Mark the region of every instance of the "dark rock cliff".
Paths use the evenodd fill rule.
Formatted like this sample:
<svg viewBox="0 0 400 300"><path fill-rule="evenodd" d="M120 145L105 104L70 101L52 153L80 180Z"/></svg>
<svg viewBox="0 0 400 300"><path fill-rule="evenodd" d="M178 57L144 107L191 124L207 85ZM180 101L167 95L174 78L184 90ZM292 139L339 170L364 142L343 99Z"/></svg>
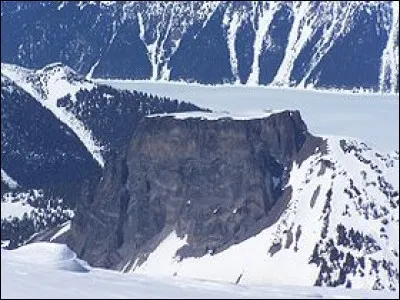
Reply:
<svg viewBox="0 0 400 300"><path fill-rule="evenodd" d="M134 258L144 259L166 235L175 230L179 237L187 237L187 244L176 253L181 258L219 252L254 235L275 222L282 212L291 196L291 188L286 185L293 162L300 163L321 145L322 139L314 137L310 134L298 111L284 111L265 118L246 120L236 120L229 118L206 120L198 118L177 119L172 116L146 118L142 120L135 132L126 153L110 160L107 164L102 178L93 192L88 191L80 202L67 241L70 247L91 264L97 266L120 269Z"/></svg>
<svg viewBox="0 0 400 300"><path fill-rule="evenodd" d="M33 213L27 213L28 226L20 226L23 218L7 219L2 215L1 238L10 242L8 248L13 248L25 243L34 233L56 227L66 220L54 216L50 209L68 210L67 216L74 209L81 193L81 189L87 185L87 181L97 181L103 171L99 162L108 159L112 152L117 152L126 148L137 125L142 118L151 114L202 110L193 104L136 91L118 90L108 86L94 83L85 79L71 69L59 63L55 63L41 70L30 70L3 64L1 72L1 165L3 181L3 171L19 184L18 189L11 190L1 182L2 201L22 202L30 194L29 205L47 211L46 217L41 213L40 218L44 217L43 222L37 220ZM52 94L54 90L52 84L55 80L63 88L56 94ZM91 141L99 151L92 151L86 142ZM54 106L51 110L45 104L54 101ZM69 121L59 119L60 115L68 116ZM38 198L35 196L39 190L42 195ZM64 205L59 205L59 199Z"/></svg>

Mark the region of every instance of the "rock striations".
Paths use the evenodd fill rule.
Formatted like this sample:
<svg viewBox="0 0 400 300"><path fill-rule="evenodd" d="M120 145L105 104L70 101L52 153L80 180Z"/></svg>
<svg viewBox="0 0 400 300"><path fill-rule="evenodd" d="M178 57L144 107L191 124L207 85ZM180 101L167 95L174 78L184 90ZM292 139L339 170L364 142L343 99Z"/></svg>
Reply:
<svg viewBox="0 0 400 300"><path fill-rule="evenodd" d="M187 236L187 244L176 252L181 257L199 257L209 253L217 253L256 234L276 221L291 198L291 188L286 186L293 161L299 164L318 148L323 149L323 140L310 134L298 111L284 111L249 120L227 117L213 118L213 113L204 113L204 117L194 116L179 117L180 114L143 118L134 134L126 153L111 160L105 167L104 175L93 193L89 193L78 206L68 243L83 259L96 266L121 269L132 259L144 260L168 234L175 230L180 237Z"/></svg>

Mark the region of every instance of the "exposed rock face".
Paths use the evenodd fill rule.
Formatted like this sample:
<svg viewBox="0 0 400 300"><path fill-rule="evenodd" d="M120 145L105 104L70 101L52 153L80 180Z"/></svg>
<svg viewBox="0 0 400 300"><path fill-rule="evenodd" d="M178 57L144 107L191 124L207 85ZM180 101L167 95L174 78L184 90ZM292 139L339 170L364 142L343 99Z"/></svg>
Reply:
<svg viewBox="0 0 400 300"><path fill-rule="evenodd" d="M313 137L309 132L298 111L284 111L265 118L246 120L237 120L226 118L211 120L196 118L179 119L172 116L145 118L139 125L125 154L114 158L107 164L102 178L94 192L86 195L77 210L68 243L81 257L93 265L121 269L134 258L144 259L166 235L175 230L180 237L187 236L187 244L176 253L179 257L198 256L221 251L252 236L276 221L290 198L292 190L285 188L293 161L299 163L314 152L318 145L322 149L322 139Z"/></svg>
<svg viewBox="0 0 400 300"><path fill-rule="evenodd" d="M8 241L8 248L14 248L26 242L33 234L45 229L53 228L65 222L64 216L69 216L71 210L75 209L75 203L87 181L96 181L101 176L103 163L107 160L111 152L119 151L126 148L136 127L141 119L147 115L157 113L202 110L192 104L135 91L120 90L85 79L71 69L59 63L51 64L40 70L33 70L1 63L1 201L17 205L29 195L29 205L37 209L41 209L41 213L35 216L30 212L24 222L19 214L2 216L1 221L1 238ZM15 189L11 189L10 182L14 181L18 183ZM38 190L42 196L36 198ZM61 215L60 210L66 210Z"/></svg>

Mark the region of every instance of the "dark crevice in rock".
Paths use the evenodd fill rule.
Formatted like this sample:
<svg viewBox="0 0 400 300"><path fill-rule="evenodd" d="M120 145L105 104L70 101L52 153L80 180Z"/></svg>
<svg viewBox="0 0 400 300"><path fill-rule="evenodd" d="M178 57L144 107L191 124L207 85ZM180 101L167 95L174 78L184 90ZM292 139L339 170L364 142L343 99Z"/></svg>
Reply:
<svg viewBox="0 0 400 300"><path fill-rule="evenodd" d="M315 204L320 192L320 185L318 185L318 187L316 189L313 193L310 203L310 207L313 208L314 208Z"/></svg>

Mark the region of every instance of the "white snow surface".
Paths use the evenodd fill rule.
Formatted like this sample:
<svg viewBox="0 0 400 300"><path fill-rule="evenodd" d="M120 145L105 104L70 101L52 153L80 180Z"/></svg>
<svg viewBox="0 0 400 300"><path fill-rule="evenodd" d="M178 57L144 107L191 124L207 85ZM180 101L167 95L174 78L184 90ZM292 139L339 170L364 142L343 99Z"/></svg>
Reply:
<svg viewBox="0 0 400 300"><path fill-rule="evenodd" d="M90 298L209 298L312 298L394 298L399 297L397 293L342 289L338 288L300 287L294 286L272 285L262 286L236 285L225 283L193 280L176 277L166 277L131 274L123 274L113 271L92 268L83 261L77 259L75 253L63 244L36 243L24 246L14 250L1 250L1 298Z"/></svg>
<svg viewBox="0 0 400 300"><path fill-rule="evenodd" d="M2 169L1 170L1 179L9 188L14 189L18 187L18 183L12 178Z"/></svg>
<svg viewBox="0 0 400 300"><path fill-rule="evenodd" d="M229 51L230 63L232 71L232 73L235 77L237 82L239 81L238 70L238 61L235 48L235 44L237 32L238 28L239 29L241 22L239 15L235 12L233 10L232 16L225 14L224 16L223 23L225 28L226 26L227 36L227 44ZM232 4L230 4L230 7L232 7Z"/></svg>
<svg viewBox="0 0 400 300"><path fill-rule="evenodd" d="M317 135L329 135L353 137L365 141L375 149L382 152L388 152L399 149L399 96L395 95L366 93L359 91L355 93L339 91L320 91L309 89L292 88L252 87L240 85L232 86L209 86L197 84L124 80L96 80L96 82L110 85L116 88L131 90L137 90L153 94L165 96L182 101L188 101L201 107L210 109L214 111L226 111L232 114L246 115L261 112L266 109L279 110L299 110L311 133Z"/></svg>
<svg viewBox="0 0 400 300"><path fill-rule="evenodd" d="M76 254L65 245L52 243L31 243L11 251L2 250L1 254L3 263L3 256L12 258L20 262L24 262L35 267L46 269L64 270L78 272L86 272L88 267L86 263L78 259Z"/></svg>
<svg viewBox="0 0 400 300"><path fill-rule="evenodd" d="M191 112L173 113L155 114L146 116L150 118L161 117L172 117L176 119L181 119L179 120L194 118L199 118L203 120L217 120L227 118L235 120L246 120L266 118L275 113L278 113L282 111L263 110L265 111L242 114L231 114L225 111L217 112L205 112L197 111Z"/></svg>
<svg viewBox="0 0 400 300"><path fill-rule="evenodd" d="M259 84L260 66L260 59L263 52L264 51L271 46L269 42L266 46L262 44L266 41L265 40L271 24L274 18L276 12L280 6L278 2L274 1L269 1L269 6L265 5L264 10L261 9L259 14L255 13L254 12L252 20L253 27L255 31L255 36L253 48L254 50L254 54L251 72L247 81L248 85L255 85ZM258 7L253 7L255 11ZM257 23L255 18L258 18Z"/></svg>
<svg viewBox="0 0 400 300"><path fill-rule="evenodd" d="M399 86L398 80L399 74L399 10L399 2L394 1L392 5L392 12L393 14L392 19L393 19L386 47L383 52L381 60L382 61L380 75L380 90L391 90L393 93Z"/></svg>
<svg viewBox="0 0 400 300"><path fill-rule="evenodd" d="M57 118L74 132L101 167L104 167L104 160L101 153L102 147L95 139L92 134L76 116L61 106L57 105L57 100L70 94L72 101L76 101L75 94L81 89L91 90L96 85L88 80L82 81L69 80L68 77L75 75L74 71L68 67L59 63L55 63L48 65L42 69L38 70L32 70L13 65L1 63L1 73L8 77L33 97L44 107L50 110Z"/></svg>
<svg viewBox="0 0 400 300"><path fill-rule="evenodd" d="M68 232L71 228L71 222L70 220L61 225L59 230L50 238L50 242L55 240L57 238Z"/></svg>
<svg viewBox="0 0 400 300"><path fill-rule="evenodd" d="M43 198L43 190L31 189L32 190L21 191L17 191L7 192L2 195L1 200L1 219L11 220L15 218L22 219L25 213L26 213L28 217L31 217L31 213L35 211L38 215L43 216L44 214L43 209L33 207L29 203L34 201L39 198ZM51 208L48 203L47 212L50 213L60 213L59 208ZM72 210L64 210L64 212L68 213L72 218L74 214ZM60 198L57 200L61 203L63 200Z"/></svg>
<svg viewBox="0 0 400 300"><path fill-rule="evenodd" d="M35 210L34 208L27 203L18 201L19 202L13 202L9 201L5 202L1 201L1 219L6 219L11 220L14 218L22 219L25 213L29 216L31 212Z"/></svg>
<svg viewBox="0 0 400 300"><path fill-rule="evenodd" d="M8 192L3 194L1 200L1 219L5 219L12 220L13 218L22 219L25 212L29 217L32 212L36 209L30 205L28 201L33 200L39 196L42 195L42 191L34 189L28 192L16 192L18 193Z"/></svg>

